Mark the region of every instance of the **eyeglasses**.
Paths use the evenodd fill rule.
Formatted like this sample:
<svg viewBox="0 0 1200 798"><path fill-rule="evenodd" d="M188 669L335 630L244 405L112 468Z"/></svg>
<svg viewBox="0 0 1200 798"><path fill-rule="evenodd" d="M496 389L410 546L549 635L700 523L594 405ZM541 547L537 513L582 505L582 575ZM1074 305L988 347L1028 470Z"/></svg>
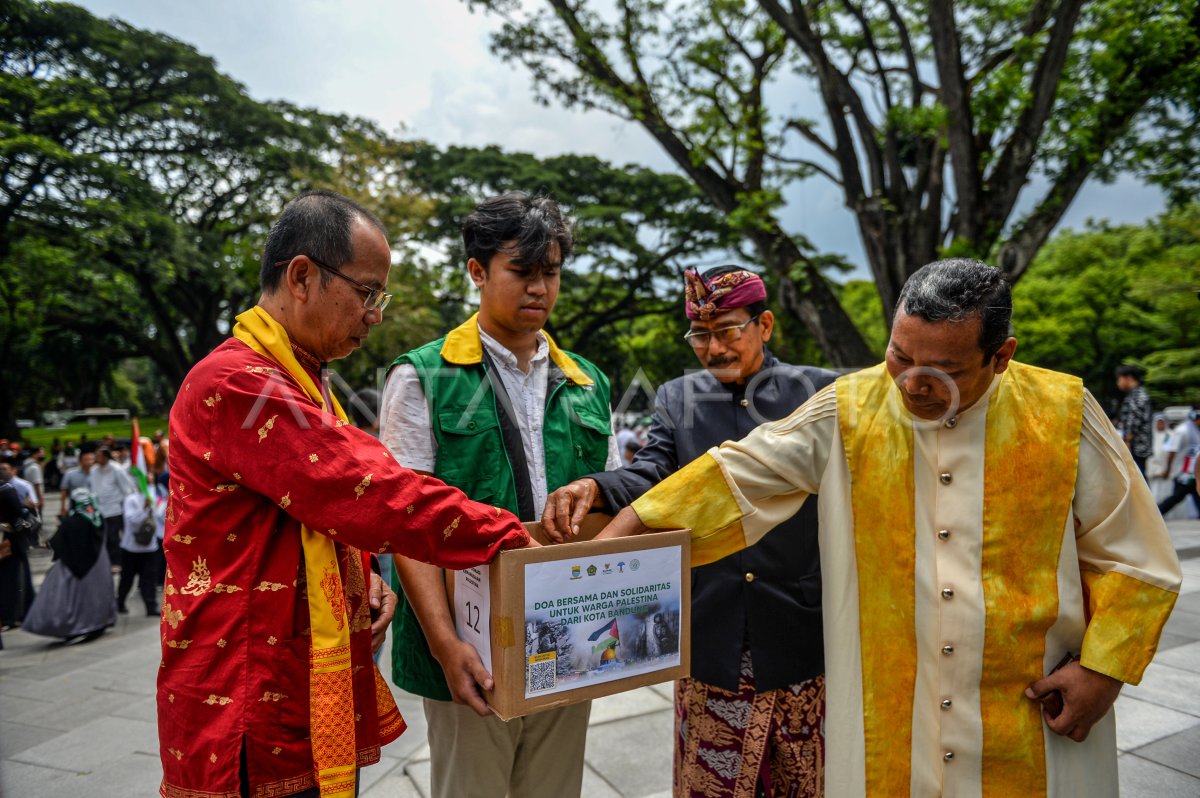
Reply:
<svg viewBox="0 0 1200 798"><path fill-rule="evenodd" d="M304 256L320 268L345 280L353 285L359 290L365 293L364 307L370 310L378 310L382 313L393 298L393 294L387 293L382 289L371 287L359 282L333 267L327 265L309 255ZM272 266L276 268L286 266L290 263L292 259L275 262Z"/></svg>
<svg viewBox="0 0 1200 798"><path fill-rule="evenodd" d="M683 337L695 350L702 350L708 347L713 338L724 344L729 344L739 340L747 326L760 318L756 315L741 324L729 326L709 331L696 330L685 333Z"/></svg>

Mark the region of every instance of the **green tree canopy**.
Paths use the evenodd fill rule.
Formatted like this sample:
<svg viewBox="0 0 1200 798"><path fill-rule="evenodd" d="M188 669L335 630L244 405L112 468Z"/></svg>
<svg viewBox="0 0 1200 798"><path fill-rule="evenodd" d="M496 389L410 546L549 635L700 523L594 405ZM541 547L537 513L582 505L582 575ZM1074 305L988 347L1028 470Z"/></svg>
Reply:
<svg viewBox="0 0 1200 798"><path fill-rule="evenodd" d="M560 343L594 361L611 376L620 391L640 366L630 360L622 344L639 324L657 326L659 318L670 327L672 339L682 332L682 273L685 268L712 266L730 259L754 262L736 249L740 238L687 179L634 165L616 166L590 156L568 155L541 159L526 153L508 153L497 147L440 149L426 145L414 147L406 172L414 188L434 203L432 216L417 230L417 238L442 255L434 270L444 275L440 293L447 307L463 309L470 299L460 232L463 220L483 198L516 189L545 194L558 200L577 221L575 256L564 269L559 297L547 329ZM657 357L646 360L655 382L675 376L694 361L686 346L658 342L677 356L670 367Z"/></svg>
<svg viewBox="0 0 1200 798"><path fill-rule="evenodd" d="M268 225L287 199L307 187L327 186L356 198L378 213L390 231L397 262L390 282L396 298L360 354L338 365L341 378L353 389L379 385L380 373L395 355L436 336L465 317L471 296L459 235L462 219L485 196L519 188L557 197L579 219L577 257L568 271L551 332L617 376L629 365L618 342L648 316L676 322L681 269L745 256L734 251L741 239L686 178L577 155L547 159L490 148L440 147L391 136L369 121L256 100L186 44L66 5L18 0L0 25L0 233L1 360L6 373L28 375L0 386L0 420L63 404L76 407L98 402L122 358L152 363L159 385L178 386L188 368L227 335L234 314L254 302L261 245Z"/></svg>
<svg viewBox="0 0 1200 798"><path fill-rule="evenodd" d="M1014 291L1013 329L1018 341L1017 360L1079 376L1107 408L1114 410L1121 396L1115 385L1115 369L1122 364L1137 364L1147 369L1147 387L1156 406L1200 403L1200 205L1193 204L1175 209L1144 225L1093 224L1083 231L1064 231L1054 236L1036 257L1027 274ZM853 317L871 337L873 348L882 356L888 334L878 319L881 304L870 283L861 280L844 286L843 300Z"/></svg>
<svg viewBox="0 0 1200 798"><path fill-rule="evenodd" d="M504 29L493 39L496 52L528 67L543 100L603 110L641 125L780 277L782 304L804 323L835 365L869 363L871 349L847 316L802 231L784 229L779 213L785 188L809 177L833 182L856 221L887 324L901 287L911 272L946 252L996 261L1014 281L1022 276L1086 181L1127 172L1164 185L1180 200L1196 189L1197 109L1200 96L1200 11L1195 0L1169 2L1053 0L926 0L623 0L612 7L584 0L466 0L502 16ZM797 100L805 90L820 99L816 118L802 114Z"/></svg>
<svg viewBox="0 0 1200 798"><path fill-rule="evenodd" d="M1113 407L1119 397L1114 380L1114 368L1127 362L1147 368L1147 387L1156 405L1200 403L1200 224L1200 206L1192 205L1175 210L1144 226L1097 225L1083 232L1065 232L1055 237L1040 254L1014 295L1014 325L1019 342L1018 358L1046 367L1078 374L1098 397Z"/></svg>
<svg viewBox="0 0 1200 798"><path fill-rule="evenodd" d="M268 223L285 200L329 171L327 155L353 121L277 103L260 103L187 44L113 20L102 20L72 5L12 0L0 24L0 295L7 314L0 318L0 365L6 374L30 375L0 387L0 419L12 418L16 387L23 391L23 412L56 400L94 401L114 362L129 354L148 357L171 384L178 385L189 367L225 337L231 314L254 301L259 245Z"/></svg>

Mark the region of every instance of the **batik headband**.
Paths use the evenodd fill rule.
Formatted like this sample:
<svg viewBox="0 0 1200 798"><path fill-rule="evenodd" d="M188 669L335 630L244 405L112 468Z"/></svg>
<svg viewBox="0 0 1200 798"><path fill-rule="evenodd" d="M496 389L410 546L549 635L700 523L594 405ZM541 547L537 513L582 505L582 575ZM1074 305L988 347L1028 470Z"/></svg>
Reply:
<svg viewBox="0 0 1200 798"><path fill-rule="evenodd" d="M715 313L742 307L766 300L767 295L764 283L759 276L749 271L741 270L721 274L707 281L696 270L685 270L685 300L686 314L689 319L707 321Z"/></svg>

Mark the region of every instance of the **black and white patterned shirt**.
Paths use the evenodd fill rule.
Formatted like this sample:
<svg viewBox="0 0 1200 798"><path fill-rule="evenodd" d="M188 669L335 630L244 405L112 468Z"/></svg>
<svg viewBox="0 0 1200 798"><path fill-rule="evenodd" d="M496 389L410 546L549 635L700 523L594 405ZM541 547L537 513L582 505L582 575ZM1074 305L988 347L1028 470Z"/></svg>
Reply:
<svg viewBox="0 0 1200 798"><path fill-rule="evenodd" d="M1119 423L1122 433L1129 442L1131 452L1134 457L1147 457L1153 454L1151 401L1144 387L1138 384L1125 395L1119 411Z"/></svg>

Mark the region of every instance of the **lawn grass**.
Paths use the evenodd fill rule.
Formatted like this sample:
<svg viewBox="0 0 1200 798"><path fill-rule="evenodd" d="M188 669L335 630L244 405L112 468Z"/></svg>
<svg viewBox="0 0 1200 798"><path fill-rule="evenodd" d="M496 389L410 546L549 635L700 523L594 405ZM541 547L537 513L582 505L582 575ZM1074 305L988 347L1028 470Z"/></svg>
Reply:
<svg viewBox="0 0 1200 798"><path fill-rule="evenodd" d="M71 423L60 429L53 429L46 427L37 427L20 431L20 437L31 446L45 446L48 451L55 437L61 442L72 440L78 445L82 435L86 435L89 442L96 442L111 434L115 438L128 440L132 434L132 421L116 420L97 420L94 425L84 422ZM146 417L139 419L139 431L144 436L151 436L156 429L166 430L167 422L166 418Z"/></svg>

